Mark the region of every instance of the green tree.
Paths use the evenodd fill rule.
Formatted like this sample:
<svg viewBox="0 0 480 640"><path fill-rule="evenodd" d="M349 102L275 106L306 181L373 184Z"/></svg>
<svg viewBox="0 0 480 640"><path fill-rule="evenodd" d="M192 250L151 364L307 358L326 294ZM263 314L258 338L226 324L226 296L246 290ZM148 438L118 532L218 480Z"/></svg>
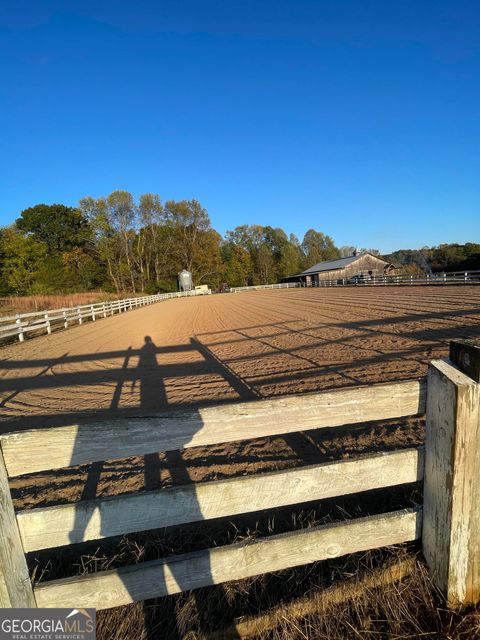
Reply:
<svg viewBox="0 0 480 640"><path fill-rule="evenodd" d="M160 246L160 228L165 225L165 212L159 195L151 193L147 193L140 196L138 210L140 228L137 235L136 253L137 257L137 262L141 276L142 288L142 292L144 289L144 283L150 283L146 286L151 286L152 278L159 282L163 275L160 270L161 255L161 251L170 253L165 245ZM169 234L168 239L172 240L174 234ZM167 239L164 233L164 239Z"/></svg>
<svg viewBox="0 0 480 640"><path fill-rule="evenodd" d="M109 224L116 233L120 240L121 253L120 270L128 280L132 292L136 294L136 284L133 254L134 254L135 232L134 230L136 221L137 211L132 194L123 190L118 190L111 193L106 199L106 214L108 218Z"/></svg>
<svg viewBox="0 0 480 640"><path fill-rule="evenodd" d="M80 200L80 208L84 214L88 219L94 234L94 244L93 242L94 253L99 261L105 264L108 277L116 292L119 293L125 290L121 260L121 253L120 242L109 217L106 199L88 196Z"/></svg>
<svg viewBox="0 0 480 640"><path fill-rule="evenodd" d="M22 211L20 216L16 221L17 228L33 236L35 240L46 243L50 253L60 253L71 250L75 247L83 247L89 241L91 234L87 220L79 209L59 204L47 205L43 203Z"/></svg>
<svg viewBox="0 0 480 640"><path fill-rule="evenodd" d="M226 240L240 246L249 251L251 255L261 246L264 241L264 228L259 225L241 225L236 227L233 231L226 231Z"/></svg>
<svg viewBox="0 0 480 640"><path fill-rule="evenodd" d="M195 283L215 286L223 279L233 286L273 283L317 262L337 257L338 251L330 237L311 229L306 233L302 245L294 235L288 236L282 228L257 225L241 225L227 232L225 240L212 228L207 210L196 200L168 201L164 206L159 196L153 193L142 194L137 203L128 191L118 190L105 197L81 199L78 209L59 205L39 205L23 211L18 220L18 228L3 231L0 240L0 266L3 291L71 291L86 290L100 286L116 290L120 295L127 292L169 290L176 287L176 274L184 267L192 272ZM460 256L439 247L438 260L460 260Z"/></svg>
<svg viewBox="0 0 480 640"><path fill-rule="evenodd" d="M38 288L38 277L42 266L48 254L48 247L46 243L38 241L32 236L25 236L14 226L0 230L0 279L3 294L26 295L36 292Z"/></svg>
<svg viewBox="0 0 480 640"><path fill-rule="evenodd" d="M224 242L221 247L221 253L223 264L223 279L228 285L233 287L248 286L249 282L253 280L253 263L249 252L243 247L232 242Z"/></svg>
<svg viewBox="0 0 480 640"><path fill-rule="evenodd" d="M184 269L193 273L194 265L198 268L199 253L201 252L201 245L202 241L205 237L205 233L211 230L210 219L208 213L197 200L182 200L178 202L174 200L169 200L165 205L166 220L171 226L172 230L176 237L175 245L172 249L172 253L176 253L182 264Z"/></svg>
<svg viewBox="0 0 480 640"><path fill-rule="evenodd" d="M298 274L302 270L303 254L298 238L293 234L291 234L288 243L282 246L282 251L277 271L277 276L279 280L286 277Z"/></svg>
<svg viewBox="0 0 480 640"><path fill-rule="evenodd" d="M433 247L429 252L429 260L433 271L456 271L471 270L480 268L480 244L472 243L468 243L464 245L456 244L442 244L437 247Z"/></svg>
<svg viewBox="0 0 480 640"><path fill-rule="evenodd" d="M340 257L348 257L354 255L355 251L358 254L365 253L369 253L376 256L380 256L380 251L376 249L370 248L359 248L352 246L343 246L339 248Z"/></svg>
<svg viewBox="0 0 480 640"><path fill-rule="evenodd" d="M270 249L274 265L274 276L269 278L269 282L275 282L289 276L297 274L301 269L303 254L298 240L293 233L289 239L283 229L279 228L273 228L268 226L264 228L264 237L265 243Z"/></svg>
<svg viewBox="0 0 480 640"><path fill-rule="evenodd" d="M79 291L87 291L103 286L106 279L106 274L103 264L98 262L92 255L79 247L76 247L69 252L63 253L61 259L62 266L69 284L69 289Z"/></svg>
<svg viewBox="0 0 480 640"><path fill-rule="evenodd" d="M260 225L242 225L237 227L232 231L227 231L226 235L227 241L232 243L249 252L253 267L251 280L253 284L266 284L275 281L276 276L275 267L275 261L273 255L273 229L270 227L264 227Z"/></svg>
<svg viewBox="0 0 480 640"><path fill-rule="evenodd" d="M302 246L305 256L304 268L308 268L320 262L335 259L340 257L340 254L331 237L313 229L309 229L305 234L303 239Z"/></svg>
<svg viewBox="0 0 480 640"><path fill-rule="evenodd" d="M192 267L193 280L195 285L207 284L214 288L218 286L221 277L222 265L220 247L222 238L214 229L200 232L197 238L197 246Z"/></svg>
<svg viewBox="0 0 480 640"><path fill-rule="evenodd" d="M134 256L135 252L137 210L132 195L128 192L119 190L113 192L107 197L94 198L90 197L83 198L80 202L80 208L89 221L95 237L94 245L97 256L105 262L110 280L117 292L136 291L136 279L137 275Z"/></svg>

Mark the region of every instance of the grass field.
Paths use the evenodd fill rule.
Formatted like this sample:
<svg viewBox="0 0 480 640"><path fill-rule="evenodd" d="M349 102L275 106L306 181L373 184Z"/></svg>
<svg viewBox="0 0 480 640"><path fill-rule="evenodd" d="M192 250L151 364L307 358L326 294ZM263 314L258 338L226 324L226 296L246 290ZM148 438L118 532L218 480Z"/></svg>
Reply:
<svg viewBox="0 0 480 640"><path fill-rule="evenodd" d="M92 292L48 295L42 294L27 296L13 296L0 298L0 315L7 315L13 313L26 313L53 309L68 308L111 300L119 298L119 296L114 294L101 291L94 291Z"/></svg>
<svg viewBox="0 0 480 640"><path fill-rule="evenodd" d="M0 375L0 416L3 431L87 421L113 415L123 416L242 400L251 400L425 376L429 360L447 355L449 339L480 336L480 287L434 287L358 288L280 290L218 295L168 301L117 316L3 348ZM356 637L362 621L361 637L468 637L479 624L478 616L458 617L444 612L422 569L416 569L407 590L393 585L379 594L370 588L371 601L357 597L357 611L339 604L345 615L331 614L342 626L330 627L310 613L292 625L281 622L282 608L292 597L318 593L320 589L359 571L368 573L395 560L397 552L387 550L372 554L362 554L316 565L162 600L156 606L139 604L100 614L99 638L109 638L200 637L236 617L278 607L277 631L270 631L263 637ZM423 441L423 424L421 418L321 432L260 439L105 463L99 466L16 479L12 484L16 507L25 508L85 498L261 472L419 444ZM51 564L46 553L29 559L37 577L50 578L175 553L294 528L409 506L422 500L419 486L402 489L284 509L174 531L160 532L86 547L82 560L65 553L61 562Z"/></svg>

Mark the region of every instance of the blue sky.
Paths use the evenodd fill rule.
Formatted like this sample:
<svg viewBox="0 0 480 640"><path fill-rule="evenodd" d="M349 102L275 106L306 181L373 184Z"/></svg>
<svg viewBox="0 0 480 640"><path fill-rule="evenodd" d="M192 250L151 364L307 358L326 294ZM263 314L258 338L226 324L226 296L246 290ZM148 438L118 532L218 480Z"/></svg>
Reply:
<svg viewBox="0 0 480 640"><path fill-rule="evenodd" d="M480 241L480 5L478 1L388 0L291 0L152 1L96 0L0 0L0 225L12 222L22 209L40 202L75 205L84 195L101 196L119 188L138 194L152 190L165 199L198 198L209 211L214 227L222 233L244 222L280 226L300 236L311 226L332 235L337 244L376 247L383 251L449 242Z"/></svg>

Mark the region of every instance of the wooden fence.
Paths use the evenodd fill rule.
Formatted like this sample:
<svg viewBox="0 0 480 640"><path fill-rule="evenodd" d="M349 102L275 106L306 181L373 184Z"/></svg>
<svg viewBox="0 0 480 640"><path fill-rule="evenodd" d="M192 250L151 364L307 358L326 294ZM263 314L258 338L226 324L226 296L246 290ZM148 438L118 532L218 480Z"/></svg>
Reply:
<svg viewBox="0 0 480 640"><path fill-rule="evenodd" d="M261 401L246 402L142 418L119 419L93 424L48 428L2 435L0 442L0 505L2 528L0 551L0 607L87 607L106 608L293 567L354 552L421 539L425 558L437 583L452 606L480 600L480 504L478 500L480 459L480 348L472 344L453 345L450 357L461 367L467 367L469 376L451 361L433 361L429 367L428 380L408 381ZM8 484L8 477L116 458L324 428L422 414L427 412L427 437L425 446L252 476L203 483L14 512ZM350 520L171 557L107 571L31 584L25 554L82 542L328 498L414 482L424 480L424 506Z"/></svg>
<svg viewBox="0 0 480 640"><path fill-rule="evenodd" d="M15 337L22 343L27 334L51 333L57 329L65 329L72 326L81 325L85 321L94 321L144 306L168 299L196 295L195 290L187 292L179 292L160 294L116 300L59 309L47 310L25 313L18 313L14 315L0 317L0 340Z"/></svg>

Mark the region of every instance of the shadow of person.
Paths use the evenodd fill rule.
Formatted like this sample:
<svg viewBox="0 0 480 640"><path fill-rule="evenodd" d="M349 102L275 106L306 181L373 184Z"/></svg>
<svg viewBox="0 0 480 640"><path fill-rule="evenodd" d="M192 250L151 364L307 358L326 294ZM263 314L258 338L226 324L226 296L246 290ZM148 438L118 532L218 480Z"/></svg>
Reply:
<svg viewBox="0 0 480 640"><path fill-rule="evenodd" d="M158 412L167 409L167 401L164 383L160 367L157 361L157 347L150 336L144 336L144 343L139 350L138 362L132 383L131 391L135 390L134 389L138 380L140 383L140 408L146 412Z"/></svg>
<svg viewBox="0 0 480 640"><path fill-rule="evenodd" d="M132 381L131 390L133 392L138 380L140 385L140 407L143 414L153 413L163 411L167 408L168 405L163 377L157 361L157 347L150 336L146 335L144 339L144 343L140 349L138 362L134 377ZM161 483L161 468L160 457L158 453L144 455L145 489L150 490L159 488Z"/></svg>
<svg viewBox="0 0 480 640"><path fill-rule="evenodd" d="M112 410L117 409L126 380L131 380L130 393L133 393L139 383L140 415L151 422L151 428L155 430L155 416L160 419L159 412L165 416L168 404L162 369L157 360L158 349L150 336L145 336L143 345L138 351L138 363L134 370L127 371L130 363L131 349L127 352L119 377L112 402ZM200 413L196 412L189 422L190 426L182 441L176 438L175 450L165 451L165 471L169 473L174 486L192 484L181 450L189 443L196 432L202 428L203 424ZM99 529L102 537L109 537L112 524L106 521L101 509L96 509L93 501L88 509L77 507L75 515L75 523L70 535L71 543L77 543L83 541L90 521L95 517L100 518ZM159 452L144 455L145 491L160 489L162 466ZM182 582L187 590L184 571L177 571L174 562L165 566L164 583L157 581L159 592L168 592L167 579L173 578L177 585L182 589ZM93 463L91 478L87 478L83 498L94 499L97 492L103 463ZM144 632L149 640L158 639L158 624L151 612L151 607L144 606ZM185 522L203 521L202 506L194 499L185 508ZM80 426L71 457L71 465L75 464L84 445L85 437ZM230 610L222 586L218 584L216 598L223 613ZM203 631L202 607L194 590L193 595L197 606L198 630ZM184 637L184 632L177 627L174 632L162 636L176 640ZM124 580L124 586L134 602L138 599L133 586L129 587L128 581ZM210 577L213 583L209 561L202 567L202 574ZM176 428L173 420L171 428Z"/></svg>

